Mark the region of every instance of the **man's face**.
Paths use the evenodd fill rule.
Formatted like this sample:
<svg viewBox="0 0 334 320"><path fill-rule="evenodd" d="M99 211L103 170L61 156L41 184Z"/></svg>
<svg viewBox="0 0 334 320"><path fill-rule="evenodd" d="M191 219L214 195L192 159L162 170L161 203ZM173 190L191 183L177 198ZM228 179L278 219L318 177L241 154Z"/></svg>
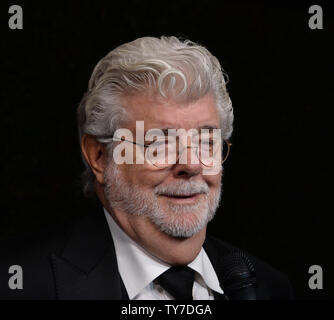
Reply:
<svg viewBox="0 0 334 320"><path fill-rule="evenodd" d="M163 232L176 237L190 237L202 230L213 217L220 201L221 185L221 172L213 175L203 175L203 164L199 163L192 164L190 160L192 149L186 149L182 152L188 152L187 163L178 163L162 168L158 168L148 162L141 164L125 164L117 165L110 159L105 172L105 196L111 208L121 210L130 214L139 215L147 218ZM212 96L208 95L190 104L181 106L172 101L162 102L148 95L138 95L125 98L123 102L131 118L122 126L131 130L135 139L136 121L144 121L145 132L150 129L196 129L200 134L200 129L209 127L220 128L219 114ZM131 148L136 148L129 144Z"/></svg>

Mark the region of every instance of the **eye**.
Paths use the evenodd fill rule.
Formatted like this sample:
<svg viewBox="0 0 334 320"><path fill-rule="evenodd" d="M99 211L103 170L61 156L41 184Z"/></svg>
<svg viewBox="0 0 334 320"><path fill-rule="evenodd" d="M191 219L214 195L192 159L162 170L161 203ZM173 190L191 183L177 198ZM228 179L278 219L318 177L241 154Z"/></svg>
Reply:
<svg viewBox="0 0 334 320"><path fill-rule="evenodd" d="M167 145L168 144L168 140L166 139L159 139L155 141L154 142L154 146L158 147Z"/></svg>
<svg viewBox="0 0 334 320"><path fill-rule="evenodd" d="M158 137L160 138L156 138L153 142L150 142L147 146L159 149L169 150L177 148L176 147L176 143L175 139L166 137Z"/></svg>
<svg viewBox="0 0 334 320"><path fill-rule="evenodd" d="M213 138L210 136L205 136L207 137L203 136L205 137L201 137L200 143L203 145L213 145L214 143Z"/></svg>
<svg viewBox="0 0 334 320"><path fill-rule="evenodd" d="M145 145L148 145L149 146L154 144L154 146L157 146L165 144L165 139L166 141L165 137L156 137L152 140L154 141L145 141Z"/></svg>
<svg viewBox="0 0 334 320"><path fill-rule="evenodd" d="M213 143L214 143L212 139L208 139L210 140L206 140L202 141L202 144L207 145L213 145Z"/></svg>

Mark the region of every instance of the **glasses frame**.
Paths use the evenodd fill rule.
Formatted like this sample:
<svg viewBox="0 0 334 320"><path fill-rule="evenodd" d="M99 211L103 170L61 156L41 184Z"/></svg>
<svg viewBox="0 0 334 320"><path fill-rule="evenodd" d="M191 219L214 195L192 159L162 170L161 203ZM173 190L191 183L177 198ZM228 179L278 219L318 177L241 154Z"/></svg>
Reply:
<svg viewBox="0 0 334 320"><path fill-rule="evenodd" d="M104 136L102 137L98 137L101 139L112 139L112 141L120 142L125 141L131 143L135 145L138 145L143 147L146 148L150 147L151 144L145 144L134 141L128 140L122 137L123 138L116 138L112 136ZM223 143L225 142L227 145L227 152L225 158L223 159L221 164L223 164L227 159L229 155L232 144L230 141L223 139ZM200 162L205 166L206 166L201 160L199 156L199 153L198 148L200 147L186 146L185 145L184 149L197 149L197 156ZM179 160L180 156L181 153L179 152L177 157L176 162ZM161 167L160 167L151 162L152 165L158 168L163 168ZM165 167L168 167L172 165L169 165Z"/></svg>

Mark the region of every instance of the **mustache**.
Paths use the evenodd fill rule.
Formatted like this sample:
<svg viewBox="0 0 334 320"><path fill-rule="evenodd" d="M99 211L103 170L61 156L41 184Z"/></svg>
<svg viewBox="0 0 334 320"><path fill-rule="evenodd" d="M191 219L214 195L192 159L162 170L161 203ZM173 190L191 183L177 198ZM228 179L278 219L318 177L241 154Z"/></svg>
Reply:
<svg viewBox="0 0 334 320"><path fill-rule="evenodd" d="M154 188L154 193L155 195L176 196L188 196L201 193L208 194L209 192L209 188L207 184L208 183L197 181L179 181L172 184L166 185L158 185L158 186Z"/></svg>

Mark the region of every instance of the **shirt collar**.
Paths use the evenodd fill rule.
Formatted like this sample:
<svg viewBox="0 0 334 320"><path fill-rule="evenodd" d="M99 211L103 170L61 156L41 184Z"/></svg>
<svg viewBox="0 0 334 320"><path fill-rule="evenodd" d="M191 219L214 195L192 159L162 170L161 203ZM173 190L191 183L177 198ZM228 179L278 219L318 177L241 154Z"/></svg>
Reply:
<svg viewBox="0 0 334 320"><path fill-rule="evenodd" d="M203 247L202 246L201 250L197 256L192 262L188 264L188 266L200 274L205 283L210 289L215 291L221 294L224 294L223 290L221 289L219 285L219 281L215 271L210 261L208 256L205 251Z"/></svg>
<svg viewBox="0 0 334 320"><path fill-rule="evenodd" d="M170 265L153 256L129 237L118 225L106 209L104 207L104 212L109 226L114 243L117 259L118 269L128 294L130 300L133 298L156 278L170 268ZM223 292L219 285L218 279L213 267L204 249L202 247L200 252L197 256L188 266L199 273L208 287L217 292L223 294Z"/></svg>

